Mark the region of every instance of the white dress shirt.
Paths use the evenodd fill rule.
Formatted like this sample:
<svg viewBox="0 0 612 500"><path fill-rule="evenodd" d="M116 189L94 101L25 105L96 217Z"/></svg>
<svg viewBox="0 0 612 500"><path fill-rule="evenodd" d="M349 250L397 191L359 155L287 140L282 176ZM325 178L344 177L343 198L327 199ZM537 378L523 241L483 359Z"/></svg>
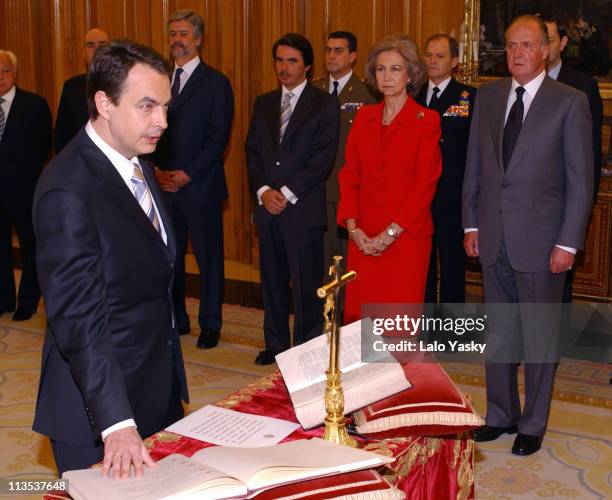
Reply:
<svg viewBox="0 0 612 500"><path fill-rule="evenodd" d="M284 86L282 86L281 103L281 107L286 94L290 92L293 94L290 101L290 105L292 113L295 111L295 107L307 83L307 80L305 80L290 91ZM298 197L286 186L282 186L280 189L281 192L290 203L294 204L298 202ZM258 189L256 193L259 205L263 204L261 197L263 193L272 188L268 185L263 185ZM276 165L281 169L283 165ZM280 107L279 109L279 117L280 115Z"/></svg>
<svg viewBox="0 0 612 500"><path fill-rule="evenodd" d="M522 99L524 108L523 119L523 123L526 118L531 105L546 75L546 71L542 71L538 76L526 84L521 86L525 89ZM508 98L504 124L506 123L511 107L517 99L516 89L521 85L513 78L510 92Z"/></svg>
<svg viewBox="0 0 612 500"><path fill-rule="evenodd" d="M335 80L331 75L330 73L329 78L329 89L328 89L330 94L333 93L334 88L333 81L337 81L338 83L338 87L337 94L339 95L342 91L346 84L347 84L353 73L352 69L351 71L339 79Z"/></svg>
<svg viewBox="0 0 612 500"><path fill-rule="evenodd" d="M5 124L7 123L9 114L16 92L16 87L13 85L11 89L1 97L5 100L1 105L5 118Z"/></svg>
<svg viewBox="0 0 612 500"><path fill-rule="evenodd" d="M133 164L138 163L138 159L135 155L131 160L126 158L110 146L97 134L90 121L86 124L85 131L94 143L105 155L116 169L130 191L132 191L132 185L131 180L134 169ZM102 440L104 441L110 433L128 427L136 427L136 423L132 418L119 422L104 430L101 433ZM158 216L160 227L160 234L167 245L167 235L160 214L153 197L152 201Z"/></svg>
<svg viewBox="0 0 612 500"><path fill-rule="evenodd" d="M561 69L562 63L560 59L557 64L549 69L548 72L548 76L553 79L557 80Z"/></svg>
<svg viewBox="0 0 612 500"><path fill-rule="evenodd" d="M542 71L538 76L526 84L521 86L525 89L523 96L524 113L523 116L523 123L527 115L533 101L546 76L546 71ZM516 90L520 85L513 77L512 81L511 88L508 98L504 123L506 122L511 108L517 98ZM560 245L554 245L576 255L577 249ZM477 228L464 228L465 233L476 231L479 229Z"/></svg>
<svg viewBox="0 0 612 500"><path fill-rule="evenodd" d="M180 80L179 93L182 91L188 80L195 70L201 61L198 55L182 66L175 65L175 69L173 73L172 84L174 83L176 73L176 69L180 67L183 71L180 76Z"/></svg>
<svg viewBox="0 0 612 500"><path fill-rule="evenodd" d="M433 95L433 90L436 86L439 89L438 98L440 98L450 82L451 76L449 77L437 85L429 79L426 100L427 105L428 107Z"/></svg>

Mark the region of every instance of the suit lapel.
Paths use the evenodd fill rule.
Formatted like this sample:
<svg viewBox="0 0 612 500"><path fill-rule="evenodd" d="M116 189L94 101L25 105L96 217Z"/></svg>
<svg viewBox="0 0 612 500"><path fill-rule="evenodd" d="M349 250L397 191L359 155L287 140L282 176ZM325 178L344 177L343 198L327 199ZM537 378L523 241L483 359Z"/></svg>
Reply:
<svg viewBox="0 0 612 500"><path fill-rule="evenodd" d="M199 88L201 84L201 80L204 78L206 71L206 65L202 60L195 69L182 90L176 98L172 101L170 109L171 111L176 109L189 100L189 98L195 89Z"/></svg>
<svg viewBox="0 0 612 500"><path fill-rule="evenodd" d="M270 129L271 137L275 138L277 144L280 138L280 117L281 99L282 91L279 89L272 94L271 98L271 102L266 111L267 113L267 122Z"/></svg>
<svg viewBox="0 0 612 500"><path fill-rule="evenodd" d="M291 116L283 137L283 142L289 139L293 133L295 133L299 128L304 119L308 116L308 113L311 108L311 103L314 91L309 83L307 84L302 92L293 112ZM279 104L279 122L280 124L280 102Z"/></svg>
<svg viewBox="0 0 612 500"><path fill-rule="evenodd" d="M12 139L13 135L17 134L18 126L18 122L21 116L22 98L21 90L17 87L15 89L15 95L9 111L8 116L5 116L5 126L2 138L2 143L8 144Z"/></svg>
<svg viewBox="0 0 612 500"><path fill-rule="evenodd" d="M511 159L508 166L508 172L517 165L528 151L532 141L531 140L536 132L541 128L542 124L540 117L545 116L547 107L553 105L550 101L549 85L551 78L545 77L530 106L527 114L523 122L520 133L513 151Z"/></svg>
<svg viewBox="0 0 612 500"><path fill-rule="evenodd" d="M139 159L146 181L156 205L159 217L161 218L166 233L167 241L167 246L173 258L175 257L176 251L174 230L171 221L169 214L166 209L164 198L164 196L160 189L152 169L151 165L147 160ZM152 228L153 226L149 220L149 224ZM159 236L161 240L161 234Z"/></svg>
<svg viewBox="0 0 612 500"><path fill-rule="evenodd" d="M503 136L505 120L505 116L509 93L511 88L512 78L507 78L501 82L497 89L497 93L494 97L495 102L490 103L491 115L491 130L494 148L497 158L498 168L503 172L503 156L502 152Z"/></svg>
<svg viewBox="0 0 612 500"><path fill-rule="evenodd" d="M452 77L444 91L439 97L438 101L435 105L435 109L440 113L441 117L451 105L459 103L459 98L457 90L457 86L455 81Z"/></svg>
<svg viewBox="0 0 612 500"><path fill-rule="evenodd" d="M359 81L354 72L353 73L343 88L338 96L339 101L341 105L342 105L348 102L354 102L355 92L354 87L358 81ZM327 91L327 83L324 90ZM329 84L329 79L327 81Z"/></svg>

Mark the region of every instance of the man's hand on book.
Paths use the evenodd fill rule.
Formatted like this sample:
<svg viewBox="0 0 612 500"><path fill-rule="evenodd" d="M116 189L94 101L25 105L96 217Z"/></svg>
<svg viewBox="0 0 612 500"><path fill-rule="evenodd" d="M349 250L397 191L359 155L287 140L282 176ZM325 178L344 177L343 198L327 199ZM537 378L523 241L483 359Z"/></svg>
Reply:
<svg viewBox="0 0 612 500"><path fill-rule="evenodd" d="M135 427L126 427L113 432L107 436L104 445L104 454L102 472L102 476L107 477L112 469L113 479L126 479L130 476L130 471L132 464L134 466L135 476L140 478L143 474L143 463L149 467L156 467Z"/></svg>

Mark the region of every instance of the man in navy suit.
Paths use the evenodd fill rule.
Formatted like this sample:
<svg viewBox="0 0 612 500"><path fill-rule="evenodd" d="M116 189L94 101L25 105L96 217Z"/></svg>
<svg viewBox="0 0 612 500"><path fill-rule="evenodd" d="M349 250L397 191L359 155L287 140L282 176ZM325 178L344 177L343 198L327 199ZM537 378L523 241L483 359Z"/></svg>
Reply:
<svg viewBox="0 0 612 500"><path fill-rule="evenodd" d="M434 228L432 251L426 289L426 303L437 303L437 264L439 259L440 285L439 303L465 303L465 271L466 255L463 246L463 231L461 217L461 196L471 117L476 89L461 83L454 79L452 74L459 62L459 48L455 39L445 34L438 34L430 37L425 44L425 59L428 71L428 85L424 86L417 97L418 103L439 112L441 118L442 134L440 145L443 161L442 173L432 205Z"/></svg>
<svg viewBox="0 0 612 500"><path fill-rule="evenodd" d="M316 297L316 289L322 284L324 246L323 242L326 220L325 181L333 166L337 148L340 122L338 101L336 97L309 84L308 80L313 62L312 46L306 38L296 33L288 33L275 42L272 51L281 88L259 96L256 100L246 143L247 164L252 192L256 196L255 219L259 234L261 281L265 313L264 320L265 349L256 358L255 363L261 365L274 364L275 355L290 347L289 316L291 294L295 313L294 332L294 345L302 344L311 337L322 333L322 302Z"/></svg>
<svg viewBox="0 0 612 500"><path fill-rule="evenodd" d="M182 399L188 401L186 379L173 309L172 290L176 247L173 228L150 164L137 156L152 153L167 124L166 113L170 98L170 67L163 57L147 47L127 41L117 41L98 49L88 73L88 106L90 121L50 164L37 184L33 212L37 241L37 259L48 322L42 356L41 376L33 429L49 437L59 472L87 467L103 459L102 475L127 478L133 465L137 477L143 473L143 464L154 466L142 439L183 417Z"/></svg>
<svg viewBox="0 0 612 500"><path fill-rule="evenodd" d="M54 141L55 154L59 153L65 146L80 130L88 122L87 100L86 91L87 73L82 73L65 81L63 86L56 118ZM85 34L85 60L88 68L98 47L108 44L110 40L109 34L99 28L93 28Z"/></svg>
<svg viewBox="0 0 612 500"><path fill-rule="evenodd" d="M593 157L593 177L594 183L593 200L596 204L600 182L602 166L602 153L601 149L602 137L603 104L597 81L590 75L577 70L562 62L561 55L568 42L567 29L561 21L555 19L545 20L549 35L550 54L547 63L547 70L548 76L585 93L588 99L593 125L592 129Z"/></svg>
<svg viewBox="0 0 612 500"><path fill-rule="evenodd" d="M35 94L22 90L15 85L17 70L17 58L12 52L1 50L0 55L0 314L15 311L12 319L18 321L28 320L36 311L40 298L40 292L35 263L35 240L32 224L31 208L35 186L51 146L51 114L45 99ZM19 242L23 269L18 294L15 285L12 260L12 225L14 225Z"/></svg>
<svg viewBox="0 0 612 500"><path fill-rule="evenodd" d="M161 140L155 156L157 180L166 193L177 235L177 258L174 297L180 334L190 333L190 325L185 306L185 255L189 235L201 275L199 323L201 332L197 344L198 348L208 349L216 346L220 337L224 279L222 204L228 196L223 163L224 152L229 140L233 111L233 93L228 79L222 74L204 63L198 54L202 41L204 27L202 18L193 11L178 11L171 17L168 25L170 49L175 60L175 68L172 83L172 101L168 114L168 130Z"/></svg>

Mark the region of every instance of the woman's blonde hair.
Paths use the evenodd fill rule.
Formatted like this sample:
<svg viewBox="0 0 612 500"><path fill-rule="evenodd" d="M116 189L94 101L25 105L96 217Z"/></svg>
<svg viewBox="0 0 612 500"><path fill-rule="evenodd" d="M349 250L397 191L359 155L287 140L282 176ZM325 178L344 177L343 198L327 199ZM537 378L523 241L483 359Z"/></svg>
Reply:
<svg viewBox="0 0 612 500"><path fill-rule="evenodd" d="M401 55L405 62L410 81L407 88L408 92L415 98L426 80L426 68L422 60L420 59L417 45L408 35L402 34L398 34L387 37L375 44L369 51L365 67L365 77L368 82L376 87L376 62L379 55L383 52L395 50Z"/></svg>

